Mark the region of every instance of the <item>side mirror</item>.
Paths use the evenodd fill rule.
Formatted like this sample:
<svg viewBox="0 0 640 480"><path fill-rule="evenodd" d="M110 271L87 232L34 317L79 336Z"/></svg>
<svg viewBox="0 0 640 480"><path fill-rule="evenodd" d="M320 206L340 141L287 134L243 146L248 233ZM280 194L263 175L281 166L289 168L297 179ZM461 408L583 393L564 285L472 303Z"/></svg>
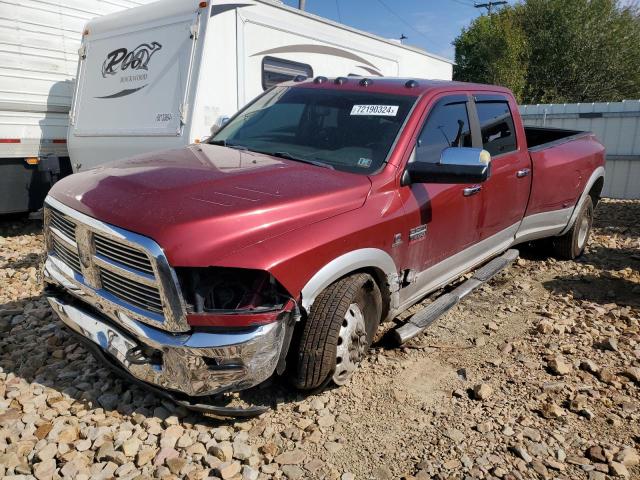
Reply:
<svg viewBox="0 0 640 480"><path fill-rule="evenodd" d="M210 136L212 136L216 134L221 128L229 122L230 118L231 117L225 116L219 119L218 123L211 126L210 131Z"/></svg>
<svg viewBox="0 0 640 480"><path fill-rule="evenodd" d="M457 148L451 147L442 151L439 163L433 163L416 161L408 164L405 174L406 180L402 183L424 183L459 184L480 183L485 181L490 177L491 169L491 157L488 151L478 148Z"/></svg>

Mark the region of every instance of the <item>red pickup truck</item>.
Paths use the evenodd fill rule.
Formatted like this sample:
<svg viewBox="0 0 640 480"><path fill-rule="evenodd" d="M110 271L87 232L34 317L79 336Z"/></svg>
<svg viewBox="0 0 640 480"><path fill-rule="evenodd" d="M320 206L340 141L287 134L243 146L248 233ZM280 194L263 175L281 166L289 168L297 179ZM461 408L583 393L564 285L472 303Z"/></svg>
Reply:
<svg viewBox="0 0 640 480"><path fill-rule="evenodd" d="M571 259L583 253L604 181L604 148L591 133L524 127L511 91L496 86L409 79L302 78L270 89L238 113L207 142L136 157L65 178L55 185L46 201L45 232L47 255L44 271L49 301L62 320L103 360L147 385L176 398L198 397L245 389L286 371L296 388L313 389L331 380L340 385L347 381L365 354L381 322L391 319L418 301L520 243L546 239L561 258Z"/></svg>

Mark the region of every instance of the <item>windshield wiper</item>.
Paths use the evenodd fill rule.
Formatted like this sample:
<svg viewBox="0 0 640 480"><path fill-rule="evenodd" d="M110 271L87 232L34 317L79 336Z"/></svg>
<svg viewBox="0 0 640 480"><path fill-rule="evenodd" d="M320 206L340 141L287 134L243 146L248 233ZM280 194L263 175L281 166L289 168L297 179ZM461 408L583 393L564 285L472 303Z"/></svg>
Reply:
<svg viewBox="0 0 640 480"><path fill-rule="evenodd" d="M216 145L239 150L249 150L247 146L237 144L233 144L229 143L225 140L212 140L208 142L209 144Z"/></svg>
<svg viewBox="0 0 640 480"><path fill-rule="evenodd" d="M331 165L317 160L313 160L299 157L293 155L288 152L284 151L279 151L275 152L260 152L277 157L314 165L334 170L335 168Z"/></svg>

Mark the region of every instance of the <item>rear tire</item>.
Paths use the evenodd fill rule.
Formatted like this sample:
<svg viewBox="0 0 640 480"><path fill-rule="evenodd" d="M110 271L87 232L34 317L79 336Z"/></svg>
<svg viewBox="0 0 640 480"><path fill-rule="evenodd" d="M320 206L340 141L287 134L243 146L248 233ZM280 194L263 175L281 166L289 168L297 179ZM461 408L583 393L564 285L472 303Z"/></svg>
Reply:
<svg viewBox="0 0 640 480"><path fill-rule="evenodd" d="M592 226L594 209L593 202L590 196L587 197L571 229L564 235L552 239L553 250L556 257L567 260L572 260L580 256L584 251L588 241Z"/></svg>
<svg viewBox="0 0 640 480"><path fill-rule="evenodd" d="M379 288L371 275L359 273L341 279L329 286L315 299L295 348L295 362L291 374L291 380L295 387L302 390L311 390L324 385L330 380L339 385L346 383L364 357L377 331L380 321L382 309L382 300Z"/></svg>

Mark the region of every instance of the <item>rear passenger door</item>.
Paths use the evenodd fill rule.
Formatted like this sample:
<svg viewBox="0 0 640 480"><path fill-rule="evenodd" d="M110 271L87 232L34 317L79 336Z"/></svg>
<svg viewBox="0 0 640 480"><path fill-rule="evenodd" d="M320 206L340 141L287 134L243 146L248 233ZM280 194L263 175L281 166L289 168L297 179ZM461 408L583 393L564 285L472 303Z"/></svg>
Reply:
<svg viewBox="0 0 640 480"><path fill-rule="evenodd" d="M512 98L500 94L474 94L474 102L481 133L482 147L492 155L491 178L482 185L482 207L479 228L479 241L492 238L490 242L498 244L508 241L509 237L513 237L525 212L529 196L531 183L531 161L525 142L517 141L523 138L524 132L518 116L514 118L513 112L518 108Z"/></svg>

